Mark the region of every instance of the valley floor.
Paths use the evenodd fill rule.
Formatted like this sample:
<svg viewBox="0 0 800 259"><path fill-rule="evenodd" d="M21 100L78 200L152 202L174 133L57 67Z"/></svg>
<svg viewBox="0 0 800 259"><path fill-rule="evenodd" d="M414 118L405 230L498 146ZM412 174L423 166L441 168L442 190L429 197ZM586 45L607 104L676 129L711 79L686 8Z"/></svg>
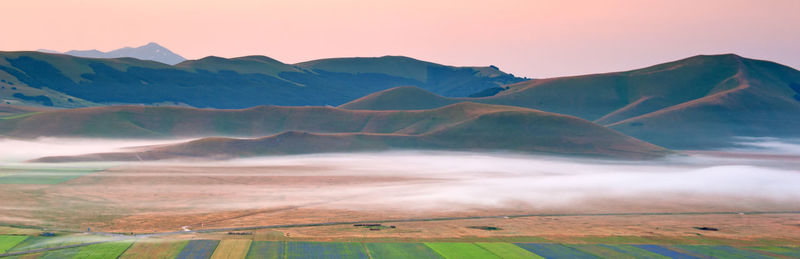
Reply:
<svg viewBox="0 0 800 259"><path fill-rule="evenodd" d="M109 245L101 249L121 254L150 242L205 240L209 242L195 244L207 255L221 251L241 256L251 253L255 244L287 248L299 245L318 246L325 243L291 243L296 242L331 242L360 253L372 253L373 243L400 243L416 247L375 249L429 249L447 258L453 242L479 249L482 242L499 242L507 250L540 253L580 251L595 255L625 248L637 251L684 252L697 256L712 251L740 251L770 256L779 256L753 247L790 250L800 241L800 195L795 188L800 176L796 162L782 157L726 158L714 153L695 154L654 162L582 160L510 154L440 153L390 153L386 154L341 154L279 157L224 161L175 161L152 163L47 164L7 162L0 166L0 223L30 228L0 227L0 235L36 236L43 232L55 232L58 237L77 237L77 242L62 242L37 236L52 247L101 241ZM153 247L180 253L182 248L166 244ZM380 227L352 226L358 221L381 223ZM232 243L227 240L246 240L251 243ZM625 245L614 249L601 245ZM121 243L106 243L118 239Z"/></svg>

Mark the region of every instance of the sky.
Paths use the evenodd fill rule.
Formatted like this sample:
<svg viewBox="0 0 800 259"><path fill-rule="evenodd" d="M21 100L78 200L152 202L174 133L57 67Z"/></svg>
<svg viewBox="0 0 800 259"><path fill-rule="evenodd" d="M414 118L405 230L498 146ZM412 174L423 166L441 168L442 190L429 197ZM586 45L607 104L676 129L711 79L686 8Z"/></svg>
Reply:
<svg viewBox="0 0 800 259"><path fill-rule="evenodd" d="M455 66L498 66L502 70L520 76L540 78L628 70L702 54L735 53L749 58L766 59L800 69L800 1L796 0L535 0L401 0L397 1L379 0L124 0L0 0L0 17L5 25L0 36L0 51L48 49L60 51L91 49L107 51L126 46L139 46L154 41L191 60L211 55L226 57L265 55L289 63L332 57L360 57L399 55Z"/></svg>

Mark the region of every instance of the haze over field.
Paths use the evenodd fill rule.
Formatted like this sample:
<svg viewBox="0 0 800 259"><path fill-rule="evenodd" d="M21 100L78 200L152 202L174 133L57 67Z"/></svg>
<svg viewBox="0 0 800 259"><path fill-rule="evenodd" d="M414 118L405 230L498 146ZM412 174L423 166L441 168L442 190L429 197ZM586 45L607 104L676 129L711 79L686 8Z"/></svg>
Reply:
<svg viewBox="0 0 800 259"><path fill-rule="evenodd" d="M11 201L0 208L6 223L24 219L46 225L87 220L86 224L95 224L83 214L95 211L123 222L147 215L193 215L199 213L232 213L238 211L265 211L254 215L269 215L300 210L354 211L370 215L394 213L391 217L413 217L454 213L478 213L485 211L512 213L596 213L694 211L787 211L800 209L800 192L795 186L800 180L800 164L797 160L765 159L732 159L708 156L672 156L664 159L642 162L628 162L562 158L510 153L424 152L380 152L266 157L223 161L204 160L120 163L74 163L58 164L59 169L106 167L102 172L90 173L48 188L44 195L34 197L8 189L0 194ZM52 164L20 163L27 159L48 155L73 155L85 153L118 151L125 147L159 144L167 142L146 140L58 139L51 138L32 141L0 140L0 145L14 144L16 151L1 150L0 157L9 158L0 165L5 173L37 175L37 168L53 168ZM750 143L755 146L777 146L768 153L774 154L786 150L797 150L800 145L773 140ZM49 222L53 217L34 216L43 211L57 212L59 222ZM66 206L50 202L64 199L71 201ZM46 203L30 203L31 199L51 201ZM52 175L41 170L42 177Z"/></svg>

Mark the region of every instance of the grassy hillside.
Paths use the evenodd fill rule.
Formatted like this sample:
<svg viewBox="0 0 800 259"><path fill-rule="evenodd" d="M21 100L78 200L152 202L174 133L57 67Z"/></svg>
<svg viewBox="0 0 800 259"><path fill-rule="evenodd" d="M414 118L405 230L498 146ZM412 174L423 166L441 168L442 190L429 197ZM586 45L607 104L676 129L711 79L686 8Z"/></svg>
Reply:
<svg viewBox="0 0 800 259"><path fill-rule="evenodd" d="M37 137L46 136L139 138L144 137L269 136L255 139L242 139L214 137L134 154L112 154L113 160L154 159L189 156L243 156L399 149L470 150L507 150L561 154L639 158L660 156L668 151L578 118L517 107L468 103L459 103L435 109L410 111L357 111L326 107L287 107L265 106L241 110L224 110L171 107L145 107L135 106L103 107L45 111L22 117L0 120L0 134L15 137ZM102 155L101 159L108 159L109 155Z"/></svg>
<svg viewBox="0 0 800 259"><path fill-rule="evenodd" d="M372 94L341 105L339 108L351 110L415 110L432 109L460 102L467 99L449 98L434 94L423 89L415 87L398 87L389 89Z"/></svg>
<svg viewBox="0 0 800 259"><path fill-rule="evenodd" d="M298 131L336 133L361 132L370 133L388 133L419 134L439 129L485 113L514 110L528 110L523 108L516 107L467 103L462 103L430 110L416 111L356 111L327 107L297 107L263 106L247 109L235 110L201 109L178 107L118 106L54 110L0 121L0 135L28 138L47 136L92 137L117 137L121 138L142 137L164 137L241 136L249 137L269 135L286 131Z"/></svg>
<svg viewBox="0 0 800 259"><path fill-rule="evenodd" d="M714 148L729 145L735 136L800 137L800 132L793 130L800 127L800 71L771 62L743 58L735 55L718 55L714 56L698 56L633 71L548 79L534 80L513 85L493 96L480 98L451 98L434 96L419 89L412 91L404 88L392 89L376 93L342 105L345 109L376 110L425 109L464 101L525 107L576 116L604 125L649 142L672 148Z"/></svg>
<svg viewBox="0 0 800 259"><path fill-rule="evenodd" d="M374 92L405 85L414 85L436 93L451 96L465 96L490 87L523 81L495 69L450 67L407 58L374 58L366 65L347 59L336 59L291 65L263 56L249 56L230 59L215 57L186 61L173 66L157 62L126 58L101 59L85 58L59 54L24 52L0 52L0 99L3 103L60 107L82 107L115 104L184 105L199 107L228 108L244 108L262 105L306 106L338 105ZM404 73L394 69L424 70L425 76L421 77L416 73ZM334 69L329 66L330 61L342 69ZM410 61L398 64L397 59Z"/></svg>

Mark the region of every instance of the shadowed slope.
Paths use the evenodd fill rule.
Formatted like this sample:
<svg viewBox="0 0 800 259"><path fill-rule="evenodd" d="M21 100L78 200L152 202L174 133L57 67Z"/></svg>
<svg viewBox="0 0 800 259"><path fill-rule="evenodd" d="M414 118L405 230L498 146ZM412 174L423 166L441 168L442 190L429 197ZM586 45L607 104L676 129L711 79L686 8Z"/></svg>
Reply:
<svg viewBox="0 0 800 259"><path fill-rule="evenodd" d="M800 71L771 62L748 59L733 55L699 56L634 71L537 80L533 80L514 85L494 96L481 98L459 98L431 97L429 93L412 92L405 89L392 89L361 98L341 106L342 108L366 110L407 109L423 109L464 101L519 106L576 116L609 126L622 132L653 143L673 148L713 148L729 145L735 136L800 137L800 132L792 129L800 128Z"/></svg>

